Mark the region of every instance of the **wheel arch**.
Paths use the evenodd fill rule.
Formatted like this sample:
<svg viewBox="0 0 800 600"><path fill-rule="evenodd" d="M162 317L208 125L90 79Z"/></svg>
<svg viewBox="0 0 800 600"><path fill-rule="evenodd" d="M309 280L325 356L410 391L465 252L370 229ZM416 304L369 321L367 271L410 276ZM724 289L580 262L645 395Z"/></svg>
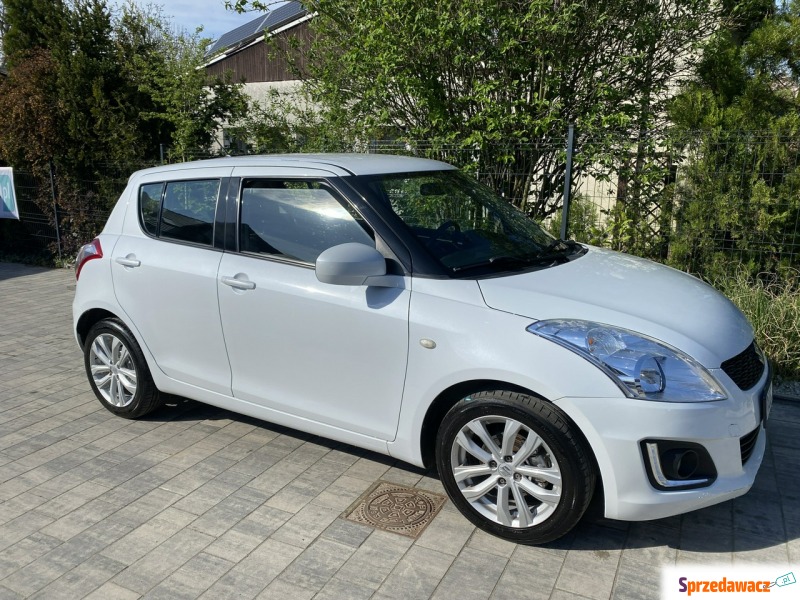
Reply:
<svg viewBox="0 0 800 600"><path fill-rule="evenodd" d="M535 396L547 401L547 399L527 388L499 380L483 379L460 382L453 385L440 392L427 409L423 422L420 434L420 450L423 462L426 468L430 468L435 465L435 443L439 427L447 412L459 401L468 395L486 391L499 390L520 393Z"/></svg>
<svg viewBox="0 0 800 600"><path fill-rule="evenodd" d="M505 391L524 394L536 397L548 403L553 404L549 399L525 387L499 380L484 379L466 381L455 384L442 391L429 406L424 418L420 434L420 450L423 462L426 468L431 468L435 466L435 449L437 433L446 413L458 402L463 398L471 394L494 390ZM563 411L559 411L564 419L568 421L587 449L597 480L595 492L603 490L603 479L592 447L580 427Z"/></svg>
<svg viewBox="0 0 800 600"><path fill-rule="evenodd" d="M94 308L84 312L80 317L76 325L76 331L79 344L82 349L85 344L86 337L93 326L100 321L107 318L120 319L117 315L108 310L100 308Z"/></svg>
<svg viewBox="0 0 800 600"><path fill-rule="evenodd" d="M105 408L114 414L129 419L135 419L150 413L162 404L163 398L152 376L147 359L138 341L127 325L112 312L106 309L93 308L80 316L76 331L80 328L79 338L84 351L84 363L91 387L97 398ZM94 378L95 366L106 370L106 375L101 375L103 389L99 388L100 383ZM111 337L113 341L107 341L96 346L89 340L95 340L102 336ZM105 346L103 352L107 355L99 362L93 362L97 357L97 351L100 346ZM116 378L118 382L115 389L113 382ZM126 351L123 356L120 346ZM105 391L105 385L111 386ZM125 369L125 376L121 375Z"/></svg>

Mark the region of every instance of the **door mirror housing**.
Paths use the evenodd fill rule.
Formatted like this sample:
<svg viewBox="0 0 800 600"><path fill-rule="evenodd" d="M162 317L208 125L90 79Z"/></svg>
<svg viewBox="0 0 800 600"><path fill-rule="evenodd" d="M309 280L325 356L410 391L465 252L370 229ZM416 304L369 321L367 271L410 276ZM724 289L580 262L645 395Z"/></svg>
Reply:
<svg viewBox="0 0 800 600"><path fill-rule="evenodd" d="M318 256L315 266L316 277L320 282L338 285L369 285L368 278L373 277L378 277L386 275L386 261L382 254L372 247L359 243L345 243L330 248L324 251Z"/></svg>

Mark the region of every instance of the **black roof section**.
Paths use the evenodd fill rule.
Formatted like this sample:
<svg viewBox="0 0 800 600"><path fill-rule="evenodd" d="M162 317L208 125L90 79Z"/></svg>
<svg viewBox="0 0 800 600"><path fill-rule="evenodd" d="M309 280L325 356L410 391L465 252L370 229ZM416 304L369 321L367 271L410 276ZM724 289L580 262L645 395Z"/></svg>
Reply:
<svg viewBox="0 0 800 600"><path fill-rule="evenodd" d="M252 41L261 35L272 31L306 15L308 11L299 1L293 0L235 29L224 34L214 42L206 53L206 57L210 57L225 50L242 46Z"/></svg>

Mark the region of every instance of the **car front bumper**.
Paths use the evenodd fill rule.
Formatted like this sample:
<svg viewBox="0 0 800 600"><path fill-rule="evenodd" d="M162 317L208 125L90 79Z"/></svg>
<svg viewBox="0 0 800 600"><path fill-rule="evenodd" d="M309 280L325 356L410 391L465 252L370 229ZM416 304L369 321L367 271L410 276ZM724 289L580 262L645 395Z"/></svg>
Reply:
<svg viewBox="0 0 800 600"><path fill-rule="evenodd" d="M563 398L555 402L582 430L593 450L601 475L605 499L605 517L615 519L635 521L663 518L699 509L743 495L751 488L763 458L766 442L764 411L764 398L771 389L770 373L767 369L758 384L746 392L738 391L725 400L716 402L682 403L656 402L625 398ZM662 440L699 444L708 452L716 471L716 477L710 485L692 489L660 490L655 487L648 473L652 468L642 448L643 440Z"/></svg>

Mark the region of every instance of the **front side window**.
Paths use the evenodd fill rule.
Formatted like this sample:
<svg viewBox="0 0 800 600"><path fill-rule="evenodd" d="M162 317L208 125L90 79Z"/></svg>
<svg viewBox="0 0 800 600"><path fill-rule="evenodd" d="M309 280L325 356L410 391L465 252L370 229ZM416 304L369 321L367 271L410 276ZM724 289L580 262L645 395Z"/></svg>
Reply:
<svg viewBox="0 0 800 600"><path fill-rule="evenodd" d="M167 182L160 182L141 185L139 193L139 206L140 220L143 230L152 236L210 246L212 245L216 205L220 189L220 179Z"/></svg>
<svg viewBox="0 0 800 600"><path fill-rule="evenodd" d="M243 182L240 205L239 248L241 252L278 256L312 264L324 250L337 245L350 242L363 243L374 247L373 234L361 217L349 204L338 198L322 181L300 180L251 179Z"/></svg>

